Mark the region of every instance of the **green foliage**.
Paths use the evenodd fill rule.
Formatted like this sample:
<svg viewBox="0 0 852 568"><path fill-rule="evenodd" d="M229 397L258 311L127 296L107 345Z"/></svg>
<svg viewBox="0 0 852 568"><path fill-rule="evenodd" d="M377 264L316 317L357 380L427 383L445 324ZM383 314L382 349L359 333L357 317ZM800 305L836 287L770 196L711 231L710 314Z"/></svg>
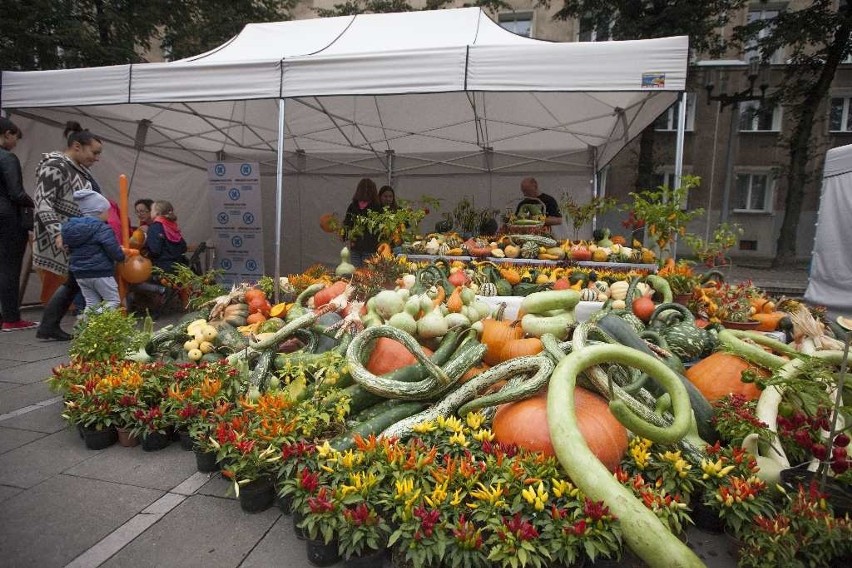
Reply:
<svg viewBox="0 0 852 568"><path fill-rule="evenodd" d="M579 232L581 228L591 222L594 216L602 214L616 206L616 199L609 197L596 196L587 203L581 205L576 202L571 195L566 192L563 196L562 200L559 205L562 215L571 218L575 241L579 236Z"/></svg>
<svg viewBox="0 0 852 568"><path fill-rule="evenodd" d="M55 69L142 62L141 51L149 48L156 37L161 13L169 2L138 2L91 0L78 0L59 2L48 0L34 0L27 2L16 0L0 0L0 13L6 23L0 41L0 68L7 70Z"/></svg>
<svg viewBox="0 0 852 568"><path fill-rule="evenodd" d="M173 60L200 54L218 46L239 33L246 24L256 22L271 22L291 19L291 11L298 5L298 0L187 0L180 2L166 2L166 8L163 15L163 47L170 55Z"/></svg>
<svg viewBox="0 0 852 568"><path fill-rule="evenodd" d="M157 277L162 285L182 291L187 295L187 303L185 307L191 310L195 310L219 296L228 293L222 286L216 283L217 278L224 272L220 270L211 270L199 276L188 267L182 264L175 264L172 272L165 272L157 267L152 267L152 274Z"/></svg>
<svg viewBox="0 0 852 568"><path fill-rule="evenodd" d="M789 150L789 159L786 169L786 184L784 216L778 238L776 265L795 260L799 220L806 186L812 175L821 170L812 167L812 160L820 158L826 149L812 140L815 130L822 120L819 109L828 95L838 67L852 51L849 38L852 33L852 6L847 2L841 2L839 8L834 0L813 0L781 11L771 20L758 20L734 30L734 39L743 46L751 44L758 46L761 60L764 64L770 63L774 54L780 51L787 62L782 69L780 83L777 72L771 75L769 103L785 105L785 117L793 125L784 141Z"/></svg>
<svg viewBox="0 0 852 568"><path fill-rule="evenodd" d="M586 25L601 30L611 27L612 40L644 39L682 35L688 35L691 50L708 52L720 54L725 45L720 31L730 20L731 16L737 13L736 9L746 4L747 0L707 0L699 2L692 0L666 0L651 2L639 2L635 0L563 0L562 7L554 16L558 19L578 18ZM539 5L549 5L549 0L539 0Z"/></svg>
<svg viewBox="0 0 852 568"><path fill-rule="evenodd" d="M369 233L375 235L380 242L386 242L392 244L398 244L413 237L421 220L425 217L426 213L423 209L401 207L395 210L385 208L380 211L369 210L366 215L359 215L355 217L353 226L345 236L351 240Z"/></svg>
<svg viewBox="0 0 852 568"><path fill-rule="evenodd" d="M687 175L682 178L681 187L671 188L660 186L655 190L647 190L639 193L635 192L629 193L634 202L624 208L632 211L637 219L644 221L646 229L659 248L661 259L664 251L668 251L670 256L674 254L670 248L676 235L685 236L687 224L696 217L700 216L705 212L702 208L690 210L681 209L681 203L685 202L690 191L698 186L700 182L700 177Z"/></svg>
<svg viewBox="0 0 852 568"><path fill-rule="evenodd" d="M10 70L59 69L145 62L141 54L162 40L163 51L173 60L200 54L219 45L238 34L247 23L287 20L297 0L203 0L130 2L114 0L73 0L62 2L39 0L24 2L17 0L0 0L0 13L5 21L16 24L5 26L0 41L0 68Z"/></svg>
<svg viewBox="0 0 852 568"><path fill-rule="evenodd" d="M128 351L140 348L148 336L137 329L137 322L135 318L118 309L111 309L101 305L87 311L85 319L78 324L68 353L72 359L80 359L88 361L106 361L112 358L122 358Z"/></svg>
<svg viewBox="0 0 852 568"><path fill-rule="evenodd" d="M737 224L722 223L714 230L712 238L706 241L698 235L690 234L685 237L686 243L691 247L698 258L709 266L712 266L727 263L726 253L736 245L738 239L743 233L743 229Z"/></svg>

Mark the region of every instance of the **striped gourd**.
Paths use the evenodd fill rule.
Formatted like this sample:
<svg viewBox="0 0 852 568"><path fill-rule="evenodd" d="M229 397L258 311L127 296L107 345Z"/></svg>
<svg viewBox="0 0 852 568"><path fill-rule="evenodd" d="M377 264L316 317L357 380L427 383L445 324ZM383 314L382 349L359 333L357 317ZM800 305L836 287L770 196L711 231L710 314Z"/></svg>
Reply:
<svg viewBox="0 0 852 568"><path fill-rule="evenodd" d="M523 244L520 250L520 257L527 259L533 259L537 258L539 250L539 245L531 241L528 241Z"/></svg>

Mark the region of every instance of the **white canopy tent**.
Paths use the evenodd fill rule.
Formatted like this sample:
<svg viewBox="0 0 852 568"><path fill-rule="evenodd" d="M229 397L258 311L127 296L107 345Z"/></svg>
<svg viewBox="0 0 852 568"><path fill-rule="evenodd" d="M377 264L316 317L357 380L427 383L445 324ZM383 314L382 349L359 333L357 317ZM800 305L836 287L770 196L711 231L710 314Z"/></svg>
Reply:
<svg viewBox="0 0 852 568"><path fill-rule="evenodd" d="M808 285L804 296L807 301L826 306L831 316L852 316L852 258L843 252L849 235L848 229L849 221L852 216L852 144L828 150L825 161L821 196Z"/></svg>
<svg viewBox="0 0 852 568"><path fill-rule="evenodd" d="M685 86L689 42L683 37L624 42L550 43L517 36L499 27L478 7L451 10L365 15L249 25L231 41L205 54L176 62L34 72L3 72L0 105L16 117L57 128L74 118L123 151L106 151L104 162L120 156L121 162L109 168L130 173L138 159L138 177L133 180L132 196L168 197L176 203L182 224L195 239L205 239L210 216L203 206L207 164L215 159L258 160L269 174L275 167L277 214L264 207L264 224L279 226L273 260L294 271L319 260L329 261L338 244L322 238L315 219L326 210L344 211L359 176L392 181L401 196L413 199L424 193L455 203L463 194L474 197L477 205L501 208L519 196L518 183L523 176L536 175L543 190L555 196L566 189L591 197L593 175L672 103ZM57 147L58 136L46 145L41 137L26 137L19 147L27 167L34 166L39 152ZM164 160L191 168L197 175L176 185L156 174ZM281 242L297 244L281 254Z"/></svg>

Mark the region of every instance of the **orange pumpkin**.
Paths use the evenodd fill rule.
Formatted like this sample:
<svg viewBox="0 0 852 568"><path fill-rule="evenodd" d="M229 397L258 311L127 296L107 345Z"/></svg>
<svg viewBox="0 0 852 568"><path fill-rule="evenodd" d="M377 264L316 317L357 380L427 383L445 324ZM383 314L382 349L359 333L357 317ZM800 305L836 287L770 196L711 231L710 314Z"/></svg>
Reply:
<svg viewBox="0 0 852 568"><path fill-rule="evenodd" d="M627 244L626 239L624 236L620 235L610 236L611 243L619 245L624 246L628 245Z"/></svg>
<svg viewBox="0 0 852 568"><path fill-rule="evenodd" d="M414 356L409 352L407 348L397 341L390 338L380 337L375 342L365 367L372 373L376 375L382 375L413 364L417 362ZM424 353L428 356L432 356L432 351L426 347L422 347Z"/></svg>
<svg viewBox="0 0 852 568"><path fill-rule="evenodd" d="M265 322L267 318L264 314L258 311L251 314L247 317L246 322L249 325Z"/></svg>
<svg viewBox="0 0 852 568"><path fill-rule="evenodd" d="M140 255L128 256L125 261L118 264L118 271L121 278L130 284L136 284L144 282L151 277L152 268L152 264L150 260Z"/></svg>
<svg viewBox="0 0 852 568"><path fill-rule="evenodd" d="M334 213L326 213L320 216L319 223L322 230L327 233L333 233L337 231L340 225L339 221Z"/></svg>
<svg viewBox="0 0 852 568"><path fill-rule="evenodd" d="M543 390L532 398L503 405L498 408L492 423L492 430L497 441L507 444L513 444L532 451L539 451L547 455L555 455L547 422L547 391ZM583 388L577 387L574 393L577 422L589 448L608 469L613 470L617 467L628 446L627 431L610 412L607 402L602 398Z"/></svg>
<svg viewBox="0 0 852 568"><path fill-rule="evenodd" d="M130 237L128 245L129 248L137 250L140 250L144 244L146 239L146 233L137 227Z"/></svg>
<svg viewBox="0 0 852 568"><path fill-rule="evenodd" d="M749 369L764 377L770 376L766 370L751 365L742 358L727 353L717 352L701 360L686 371L686 376L711 403L729 394L740 394L748 400L755 400L759 397L761 392L754 383L744 383L741 379L742 374L745 370Z"/></svg>
<svg viewBox="0 0 852 568"><path fill-rule="evenodd" d="M764 313L759 312L751 315L751 318L760 322L756 329L758 331L773 331L777 330L781 319L788 315L786 312L780 311L772 311L774 312Z"/></svg>
<svg viewBox="0 0 852 568"><path fill-rule="evenodd" d="M266 294L261 289L257 288L249 288L245 293L245 303L250 304L256 299L260 299L266 302Z"/></svg>
<svg viewBox="0 0 852 568"><path fill-rule="evenodd" d="M543 346L541 340L535 337L526 338L510 340L505 342L499 356L501 361L507 361L514 358L525 356L532 356L538 354L543 350Z"/></svg>
<svg viewBox="0 0 852 568"><path fill-rule="evenodd" d="M488 347L483 359L488 365L494 365L502 361L502 354L504 346L508 341L515 340L520 340L523 336L523 329L518 325L514 325L509 321L489 318L482 321L483 330L481 336L481 342Z"/></svg>

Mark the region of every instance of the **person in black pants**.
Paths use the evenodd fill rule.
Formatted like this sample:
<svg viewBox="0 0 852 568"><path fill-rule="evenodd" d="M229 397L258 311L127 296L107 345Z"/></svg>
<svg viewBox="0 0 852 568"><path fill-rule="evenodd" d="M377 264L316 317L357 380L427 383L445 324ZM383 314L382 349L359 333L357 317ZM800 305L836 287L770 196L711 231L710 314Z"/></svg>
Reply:
<svg viewBox="0 0 852 568"><path fill-rule="evenodd" d="M22 135L20 130L11 120L0 116L0 312L2 312L2 331L12 331L36 327L37 323L21 319L19 307L19 283L23 259L29 231L32 227L32 210L34 203L23 187L21 166L17 157L12 152Z"/></svg>
<svg viewBox="0 0 852 568"><path fill-rule="evenodd" d="M45 307L36 337L42 339L69 341L72 336L60 328L60 322L80 290L73 273L68 270L68 255L61 237L61 227L68 219L81 216L81 212L73 197L75 191L86 189L101 192L89 169L100 157L103 147L101 139L72 121L67 124L64 134L67 138L67 146L64 152L52 152L44 155L37 169L37 179L34 197L35 207L35 238L33 256L34 267L62 276L68 274L67 280L54 293Z"/></svg>

